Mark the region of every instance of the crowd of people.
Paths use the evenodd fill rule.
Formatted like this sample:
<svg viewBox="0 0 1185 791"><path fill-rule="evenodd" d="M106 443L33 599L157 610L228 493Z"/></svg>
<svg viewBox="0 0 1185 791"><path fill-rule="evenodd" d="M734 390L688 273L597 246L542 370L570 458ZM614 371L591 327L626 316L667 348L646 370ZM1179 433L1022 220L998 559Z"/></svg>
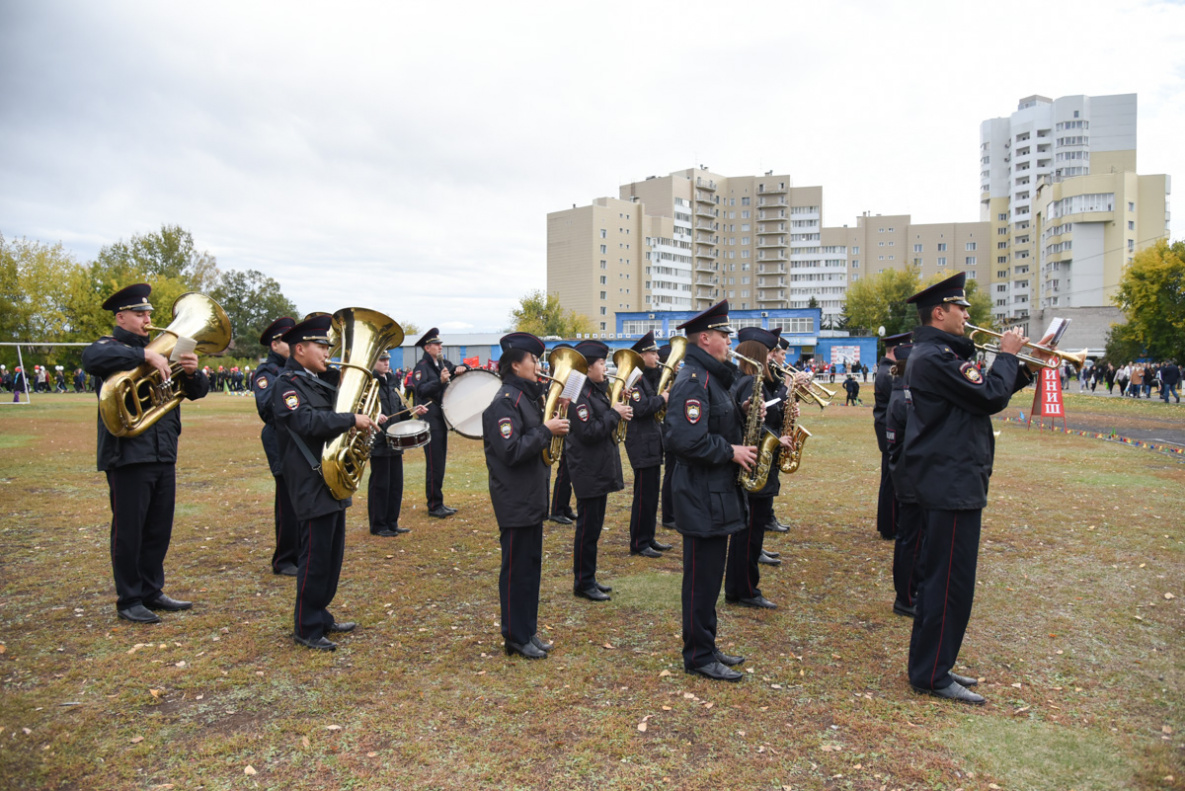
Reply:
<svg viewBox="0 0 1185 791"><path fill-rule="evenodd" d="M1129 362L1117 368L1109 362L1100 362L1076 374L1069 365L1064 366L1062 372L1062 387L1067 390L1071 378L1076 375L1079 379L1079 392L1096 392L1100 384L1104 385L1108 395L1115 394L1126 397L1151 399L1154 393L1167 404L1170 397L1174 397L1174 403L1180 403L1180 389L1183 371L1174 359L1158 362Z"/></svg>

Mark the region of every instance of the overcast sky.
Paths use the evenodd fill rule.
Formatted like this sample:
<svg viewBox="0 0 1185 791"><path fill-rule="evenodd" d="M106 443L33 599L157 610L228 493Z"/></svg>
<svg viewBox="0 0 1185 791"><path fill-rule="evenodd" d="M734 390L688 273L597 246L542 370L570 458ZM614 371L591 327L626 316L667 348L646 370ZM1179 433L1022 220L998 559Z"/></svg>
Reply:
<svg viewBox="0 0 1185 791"><path fill-rule="evenodd" d="M0 0L0 234L62 243L85 262L111 242L179 223L226 269L259 269L276 278L302 312L361 305L447 332L503 329L520 295L546 285L546 213L616 193L619 184L702 164L723 175L790 173L796 186L823 185L825 225L853 224L858 213L910 213L917 222L978 221L978 131L981 120L1011 114L1021 96L1139 93L1139 172L1185 176L1185 4L1165 2L786 2L415 3L379 2L316 3Z"/></svg>

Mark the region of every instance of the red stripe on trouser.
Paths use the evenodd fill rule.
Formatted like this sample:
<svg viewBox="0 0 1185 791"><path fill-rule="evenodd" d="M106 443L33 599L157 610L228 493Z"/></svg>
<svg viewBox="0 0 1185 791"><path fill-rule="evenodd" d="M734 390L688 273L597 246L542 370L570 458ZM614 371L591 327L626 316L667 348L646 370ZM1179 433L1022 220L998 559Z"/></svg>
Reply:
<svg viewBox="0 0 1185 791"><path fill-rule="evenodd" d="M946 611L949 598L949 584L953 562L954 540L957 527L957 517L955 517L952 524L951 545L950 557L948 560L948 570L944 596L943 614L940 629L939 640L935 655L935 659L930 682L930 687L933 688L933 683L940 655L942 642L944 634L944 630Z"/></svg>
<svg viewBox="0 0 1185 791"><path fill-rule="evenodd" d="M914 604L912 593L912 580L916 571L918 550L919 551L923 533L919 529L915 541L909 578L908 577L906 588L907 604L911 606Z"/></svg>
<svg viewBox="0 0 1185 791"><path fill-rule="evenodd" d="M507 633L512 639L514 636L510 623L511 603L511 598L513 586L513 580L512 576L513 568L513 542L514 532L511 531L509 550L506 599L507 597L506 620Z"/></svg>
<svg viewBox="0 0 1185 791"><path fill-rule="evenodd" d="M689 629L692 641L695 642L694 629L694 615L695 611L694 598L696 571L696 556L697 542L692 544L692 567L691 602L689 610Z"/></svg>
<svg viewBox="0 0 1185 791"><path fill-rule="evenodd" d="M576 586L580 589L583 582L581 574L582 570L582 565L581 561L583 544L584 528L584 523L587 513L587 508L581 505L579 508L577 518L577 528L575 536L575 545L576 557L574 577Z"/></svg>
<svg viewBox="0 0 1185 791"><path fill-rule="evenodd" d="M306 558L306 565L304 578L301 583L300 591L298 595L297 614L297 628L300 632L300 636L304 638L303 627L303 600L304 590L307 585L307 581L310 571L312 543L312 523L311 519L308 523L309 536L308 539L308 554Z"/></svg>

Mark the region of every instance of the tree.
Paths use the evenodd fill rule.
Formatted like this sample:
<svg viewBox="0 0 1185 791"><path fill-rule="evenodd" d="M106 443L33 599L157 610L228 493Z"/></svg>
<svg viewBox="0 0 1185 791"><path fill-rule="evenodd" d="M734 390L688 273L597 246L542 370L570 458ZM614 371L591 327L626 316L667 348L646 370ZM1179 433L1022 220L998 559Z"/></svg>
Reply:
<svg viewBox="0 0 1185 791"><path fill-rule="evenodd" d="M259 342L259 337L264 329L277 318L289 315L298 321L303 317L296 315L296 305L282 294L280 284L272 278L256 270L241 271L231 270L221 274L216 285L209 295L220 304L230 318L233 332L230 350L238 357L257 359L266 355L268 350Z"/></svg>
<svg viewBox="0 0 1185 791"><path fill-rule="evenodd" d="M1146 356L1156 360L1174 359L1185 360L1185 241L1168 242L1163 240L1137 253L1122 275L1114 301L1124 312L1128 320L1126 324L1113 326L1108 340L1107 358L1117 363Z"/></svg>
<svg viewBox="0 0 1185 791"><path fill-rule="evenodd" d="M918 324L916 308L904 301L919 290L919 269L908 265L904 270L888 269L879 274L856 281L848 287L844 313L847 318L849 330L856 334L875 334L882 325L887 336L911 331Z"/></svg>
<svg viewBox="0 0 1185 791"><path fill-rule="evenodd" d="M536 290L521 298L519 307L510 312L515 331L529 332L540 337L555 336L568 339L579 333L591 333L591 323L585 316L564 308L557 295Z"/></svg>
<svg viewBox="0 0 1185 791"><path fill-rule="evenodd" d="M183 284L187 290L210 293L218 281L218 271L214 255L197 251L191 234L179 226L162 225L160 232L132 236L128 243L121 240L102 248L91 268L95 286L103 299L119 289L139 280L150 282L156 293L163 281L168 280Z"/></svg>

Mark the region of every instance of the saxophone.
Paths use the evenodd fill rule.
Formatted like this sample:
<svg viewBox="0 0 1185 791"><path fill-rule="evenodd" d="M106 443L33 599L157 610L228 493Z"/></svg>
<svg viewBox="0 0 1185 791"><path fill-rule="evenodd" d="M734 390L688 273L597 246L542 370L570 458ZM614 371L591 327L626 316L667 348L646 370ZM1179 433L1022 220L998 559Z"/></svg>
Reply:
<svg viewBox="0 0 1185 791"><path fill-rule="evenodd" d="M772 468L779 443L778 437L772 435L772 432L765 431L761 411L761 405L764 401L762 386L764 365L734 352L730 352L734 357L748 362L756 368L758 372L754 377L754 388L749 401L749 408L742 445L757 447L757 458L750 471L739 469L737 482L748 492L758 492L765 486Z"/></svg>
<svg viewBox="0 0 1185 791"><path fill-rule="evenodd" d="M799 411L798 402L807 398L813 398L813 394L807 389L799 385L795 378L795 374L787 372L790 384L788 388L789 396L784 408L783 435L790 438L790 448L783 448L779 463L779 470L785 474L792 474L799 468L805 443L812 435L803 427L797 424Z"/></svg>

